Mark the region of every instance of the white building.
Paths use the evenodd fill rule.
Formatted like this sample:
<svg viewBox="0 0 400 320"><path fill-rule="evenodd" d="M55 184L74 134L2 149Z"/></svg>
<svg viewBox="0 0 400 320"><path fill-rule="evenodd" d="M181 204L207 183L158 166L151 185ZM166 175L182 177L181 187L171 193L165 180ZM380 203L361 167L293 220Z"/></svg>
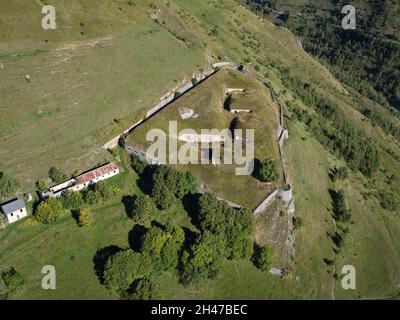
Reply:
<svg viewBox="0 0 400 320"><path fill-rule="evenodd" d="M74 178L63 183L57 185L50 188L48 192L42 193L42 198L55 197L59 197L68 190L76 191L80 191L83 189L100 181L108 179L116 175L120 172L119 168L117 164L113 162L114 163L109 163L82 174Z"/></svg>
<svg viewBox="0 0 400 320"><path fill-rule="evenodd" d="M117 163L109 163L90 171L76 177L77 185L73 187L74 191L78 191L83 189L100 181L108 179L120 173Z"/></svg>
<svg viewBox="0 0 400 320"><path fill-rule="evenodd" d="M1 205L0 208L1 213L5 215L7 217L8 221L10 224L15 222L27 216L27 212L25 204L23 200L19 198L17 198Z"/></svg>

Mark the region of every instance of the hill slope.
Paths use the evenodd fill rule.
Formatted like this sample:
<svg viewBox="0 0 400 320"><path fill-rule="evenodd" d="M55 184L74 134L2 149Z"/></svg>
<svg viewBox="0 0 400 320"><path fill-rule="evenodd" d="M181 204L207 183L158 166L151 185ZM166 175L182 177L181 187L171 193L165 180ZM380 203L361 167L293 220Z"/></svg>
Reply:
<svg viewBox="0 0 400 320"><path fill-rule="evenodd" d="M399 127L399 122L390 112L341 84L328 70L304 51L293 34L260 18L233 0L214 0L206 1L177 0L165 2L139 1L53 1L59 10L59 28L53 33L40 30L40 1L33 2L0 0L0 63L4 66L0 71L0 171L5 170L20 181L22 191L32 190L35 180L45 177L50 166L58 165L69 173L86 168L111 157L99 146L143 116L165 93L173 90L183 78L190 79L192 74L218 61L241 61L249 68L266 77L278 100L283 105L290 138L287 145L289 173L293 181L297 207L296 213L305 223L297 232L296 260L289 278L282 280L257 271L248 262L228 262L221 276L196 288L196 298L354 298L391 297L399 292L400 274L400 244L396 237L400 230L399 209L386 207L383 195L391 194L399 203L400 175L399 168L400 142L383 128L382 121L372 120L361 113L366 107ZM57 289L56 298L73 298L82 288L83 298L112 298L94 276L92 260L99 246L115 245L128 246L125 233L128 223L119 200L109 206L97 208L95 225L84 237L69 216L49 228L39 226L28 228L22 222L0 232L0 265L14 265L29 280L26 290L17 297L50 298L52 293L36 290L41 264L54 262L62 264L63 270L80 270L91 275L83 279L65 272L64 291ZM352 215L351 222L333 224L332 190L344 189L346 204ZM358 290L343 291L340 284L341 268L348 263L357 268ZM172 274L161 279L168 297L184 298L193 297L188 289L182 288ZM363 162L359 159L367 144L379 159L371 172L362 175ZM329 175L333 167L349 167L347 179L332 181ZM12 23L22 12L24 17L21 27L15 28ZM345 239L339 251L332 240L337 240L337 233ZM64 250L46 250L48 244ZM23 78L29 73L31 81Z"/></svg>

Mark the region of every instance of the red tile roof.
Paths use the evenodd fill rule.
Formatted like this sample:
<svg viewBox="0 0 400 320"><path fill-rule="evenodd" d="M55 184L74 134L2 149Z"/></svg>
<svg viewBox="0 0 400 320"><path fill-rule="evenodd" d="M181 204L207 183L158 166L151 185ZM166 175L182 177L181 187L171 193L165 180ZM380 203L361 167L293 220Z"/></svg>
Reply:
<svg viewBox="0 0 400 320"><path fill-rule="evenodd" d="M117 164L115 163L110 163L105 165L88 172L85 173L75 178L78 182L78 184L84 184L84 183L92 181L94 179L104 175L110 172L112 172L119 169Z"/></svg>

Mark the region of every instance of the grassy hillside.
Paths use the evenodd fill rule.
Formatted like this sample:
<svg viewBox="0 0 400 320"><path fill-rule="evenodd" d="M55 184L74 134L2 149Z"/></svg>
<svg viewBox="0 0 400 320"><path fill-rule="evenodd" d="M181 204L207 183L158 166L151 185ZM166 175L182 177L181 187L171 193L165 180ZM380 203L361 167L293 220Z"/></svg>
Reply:
<svg viewBox="0 0 400 320"><path fill-rule="evenodd" d="M233 0L213 0L205 1L177 0L165 2L136 1L130 6L127 1L55 1L59 11L59 29L53 33L40 30L40 2L0 1L2 10L0 14L0 62L4 67L0 71L0 168L18 179L24 192L33 188L34 181L45 176L50 166L58 164L68 172L89 167L111 156L99 147L142 116L163 95L174 88L185 76L188 81L194 72L206 66L208 59L239 61L266 77L284 108L290 137L286 148L290 178L293 183L297 216L303 219L304 225L296 231L296 259L288 279L280 279L258 271L250 263L242 261L227 262L219 278L194 288L181 287L175 274L165 274L160 281L168 298L321 298L389 298L398 295L400 243L397 236L400 230L399 212L382 208L378 192L392 193L399 202L400 178L400 144L382 124L381 120L372 120L361 112L365 106L380 113L387 120L399 125L390 112L344 86L323 66L301 49L296 38L287 30L261 19ZM27 280L27 288L12 298L116 298L102 287L93 270L92 259L100 247L115 245L128 246L127 232L132 228L119 200L94 210L95 223L84 235L70 216L66 216L53 226L26 227L22 221L0 232L0 266L15 266ZM380 161L379 168L369 176L350 170L347 180L332 182L329 177L331 167L348 165L339 152L333 152L330 144L321 143L310 127L293 116L296 107L321 118L324 122L332 123L318 114L319 110L305 102L293 88L283 85L282 70L289 70L292 77L297 77L335 104L351 127L376 148ZM346 239L339 252L335 254L331 234L336 231L332 216L332 201L329 190L333 188L345 190L347 205L352 213L352 221L339 226L345 228ZM48 292L38 289L42 264L58 264L61 290ZM347 264L353 264L357 271L357 290L343 291L340 284L340 269ZM190 225L184 211L166 213L183 225ZM24 11L24 22L16 29L11 22ZM125 193L135 193L139 190L129 181ZM135 179L135 173L129 172L130 179ZM324 259L334 259L329 266ZM30 82L23 77L30 74Z"/></svg>
<svg viewBox="0 0 400 320"><path fill-rule="evenodd" d="M3 37L0 58L2 65L0 81L1 110L0 129L0 167L10 173L21 182L24 191L32 190L35 180L45 177L49 167L58 164L69 173L87 168L105 160L106 155L100 146L127 127L153 105L161 95L177 85L178 81L198 70L203 63L203 53L197 45L189 46L152 20L149 7L130 6L125 2L104 1L100 3L87 1L84 5L75 1L55 3L59 14L58 29L54 31L43 31L40 27L40 6L36 3L21 1L11 7L7 1L6 7L11 11L7 16L2 10L1 30L8 34ZM24 19L21 28L14 28L7 18L17 18L14 13L31 12ZM29 41L20 38L31 30ZM83 28L86 34L80 35L79 28ZM24 75L29 75L31 80L27 81Z"/></svg>

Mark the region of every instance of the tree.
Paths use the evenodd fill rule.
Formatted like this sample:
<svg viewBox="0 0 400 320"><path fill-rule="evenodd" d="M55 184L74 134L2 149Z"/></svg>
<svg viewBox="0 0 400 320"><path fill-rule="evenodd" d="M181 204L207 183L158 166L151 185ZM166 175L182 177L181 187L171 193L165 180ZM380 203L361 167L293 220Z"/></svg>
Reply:
<svg viewBox="0 0 400 320"><path fill-rule="evenodd" d="M18 187L18 183L4 172L0 172L0 199L4 199L8 197L15 192Z"/></svg>
<svg viewBox="0 0 400 320"><path fill-rule="evenodd" d="M351 220L351 214L350 210L348 210L345 199L345 194L343 190L336 191L332 190L330 191L333 202L333 212L335 220L343 222L347 222Z"/></svg>
<svg viewBox="0 0 400 320"><path fill-rule="evenodd" d="M159 300L163 298L163 296L157 283L147 278L143 278L136 281L135 282L132 289L127 291L127 298L129 299L140 300Z"/></svg>
<svg viewBox="0 0 400 320"><path fill-rule="evenodd" d="M215 196L210 193L206 193L200 197L198 204L199 222L200 231L204 232L209 231L223 238L226 245L224 249L227 258L232 259L251 257L252 248L250 238L253 228L252 214L248 210L242 209L238 210L231 207L223 201L219 201Z"/></svg>
<svg viewBox="0 0 400 320"><path fill-rule="evenodd" d="M37 189L41 192L43 192L48 189L48 186L46 181L44 180L38 180L36 183L36 185Z"/></svg>
<svg viewBox="0 0 400 320"><path fill-rule="evenodd" d="M252 252L252 247L251 236L253 229L253 225L252 214L249 210L245 209L235 210L237 209L232 209L232 215L228 218L228 222L226 227L227 257L229 259L244 259L242 258L250 259Z"/></svg>
<svg viewBox="0 0 400 320"><path fill-rule="evenodd" d="M255 249L253 257L253 261L257 268L258 268L263 271L268 271L271 269L272 265L272 261L274 254L274 250L272 247L266 246L261 246L263 247L256 246Z"/></svg>
<svg viewBox="0 0 400 320"><path fill-rule="evenodd" d="M168 226L164 229L154 226L152 226L142 238L141 247L141 252L147 254L152 258L155 271L159 273L162 271L170 270L174 270L178 265L179 258L185 238L184 231L178 227Z"/></svg>
<svg viewBox="0 0 400 320"><path fill-rule="evenodd" d="M63 209L63 207L61 203L58 199L54 198L49 198L48 200L44 201L41 202L36 209L34 214L34 218L38 221L44 224L51 224L55 222L58 218Z"/></svg>
<svg viewBox="0 0 400 320"><path fill-rule="evenodd" d="M6 291L7 291L6 295L11 294L15 292L22 287L25 283L25 281L23 277L20 273L15 270L16 269L12 267L7 270L2 272L1 275L2 280L3 280L6 287Z"/></svg>
<svg viewBox="0 0 400 320"><path fill-rule="evenodd" d="M152 175L152 179L153 185L157 184L161 185L164 184L166 188L168 188L176 198L181 199L188 194L195 194L198 189L198 183L196 178L189 172L184 172L178 171L166 166L158 166L154 171Z"/></svg>
<svg viewBox="0 0 400 320"><path fill-rule="evenodd" d="M89 205L94 205L98 204L101 199L101 195L92 190L87 190L84 194L84 200L85 204L91 206Z"/></svg>
<svg viewBox="0 0 400 320"><path fill-rule="evenodd" d="M160 210L167 210L171 207L174 202L174 196L171 192L167 187L164 182L160 181L157 180L153 185L151 196L153 199L155 203Z"/></svg>
<svg viewBox="0 0 400 320"><path fill-rule="evenodd" d="M100 198L104 200L104 201L112 199L117 193L117 188L112 185L104 181L101 181L97 183L94 188L96 193L98 194Z"/></svg>
<svg viewBox="0 0 400 320"><path fill-rule="evenodd" d="M207 231L199 236L196 241L195 244L190 247L184 252L182 257L181 280L184 283L197 282L208 278L213 279L218 275L222 261L227 256L224 249L226 246L223 237L211 233Z"/></svg>
<svg viewBox="0 0 400 320"><path fill-rule="evenodd" d="M152 199L152 198L147 195L139 195L134 198L133 206L131 214L128 216L132 219L143 222L150 218L154 213L156 209L155 205Z"/></svg>
<svg viewBox="0 0 400 320"><path fill-rule="evenodd" d="M389 210L394 212L394 211L398 210L399 206L399 204L394 194L389 192L386 192L382 190L377 193L377 194L380 204L383 209Z"/></svg>
<svg viewBox="0 0 400 320"><path fill-rule="evenodd" d="M279 173L277 168L276 161L270 158L265 158L267 159L262 160L258 167L257 169L256 167L255 177L259 179L260 181L265 182L269 182L276 181L279 177Z"/></svg>
<svg viewBox="0 0 400 320"><path fill-rule="evenodd" d="M152 263L151 258L147 255L136 252L128 248L127 250L121 251L111 256L106 263L104 271L104 282L109 289L116 290L127 290L135 279L143 278L152 274Z"/></svg>
<svg viewBox="0 0 400 320"><path fill-rule="evenodd" d="M85 204L83 198L82 193L71 190L67 190L61 197L61 201L65 209L76 210L77 210L81 209L84 205Z"/></svg>
<svg viewBox="0 0 400 320"><path fill-rule="evenodd" d="M79 227L82 227L87 228L90 224L88 213L89 212L85 209L81 209L80 208L78 217L78 221L77 223Z"/></svg>
<svg viewBox="0 0 400 320"><path fill-rule="evenodd" d="M330 176L333 182L337 181L338 180L344 180L348 178L348 171L346 167L341 167L339 168L335 168L331 170Z"/></svg>
<svg viewBox="0 0 400 320"><path fill-rule="evenodd" d="M195 194L198 190L198 184L197 180L190 172L186 171L187 172L182 172L174 170L169 170L165 181L166 185L171 187L172 192L178 199L182 200L185 195L191 194Z"/></svg>
<svg viewBox="0 0 400 320"><path fill-rule="evenodd" d="M138 175L142 175L145 170L146 166L148 165L146 162L142 161L141 160L138 156L134 155L132 155L131 158L131 164L133 168L136 172Z"/></svg>
<svg viewBox="0 0 400 320"><path fill-rule="evenodd" d="M49 176L52 180L53 182L57 183L61 183L67 180L68 180L69 177L63 172L60 169L56 167L51 167L48 174L49 174Z"/></svg>

